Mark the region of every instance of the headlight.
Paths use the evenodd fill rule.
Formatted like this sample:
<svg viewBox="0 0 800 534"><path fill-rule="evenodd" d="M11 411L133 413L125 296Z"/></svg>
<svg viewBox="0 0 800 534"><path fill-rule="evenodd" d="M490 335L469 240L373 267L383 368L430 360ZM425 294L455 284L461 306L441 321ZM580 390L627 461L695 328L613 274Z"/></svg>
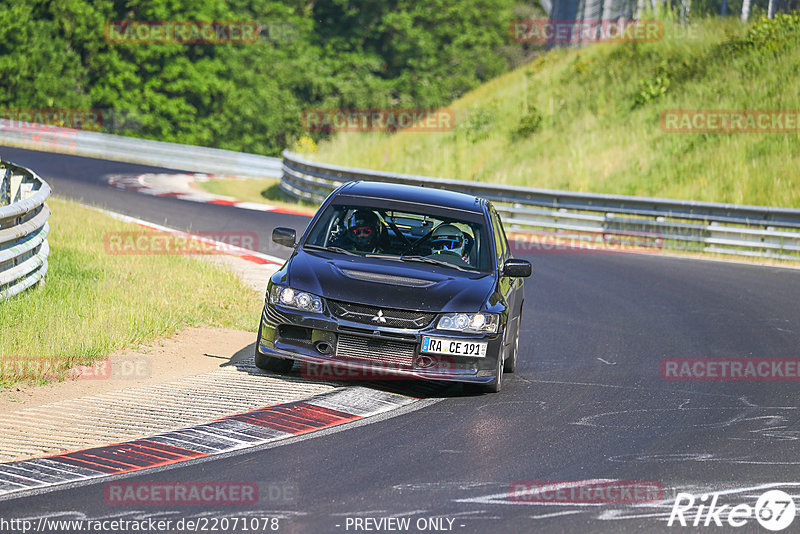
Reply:
<svg viewBox="0 0 800 534"><path fill-rule="evenodd" d="M315 295L306 292L298 291L286 286L273 285L270 292L270 302L275 305L278 304L287 307L315 313L321 313L323 309L322 299Z"/></svg>
<svg viewBox="0 0 800 534"><path fill-rule="evenodd" d="M450 330L467 332L494 333L498 332L499 319L499 315L490 313L476 313L472 314L462 313L450 313L441 315L437 325L437 329L442 330Z"/></svg>

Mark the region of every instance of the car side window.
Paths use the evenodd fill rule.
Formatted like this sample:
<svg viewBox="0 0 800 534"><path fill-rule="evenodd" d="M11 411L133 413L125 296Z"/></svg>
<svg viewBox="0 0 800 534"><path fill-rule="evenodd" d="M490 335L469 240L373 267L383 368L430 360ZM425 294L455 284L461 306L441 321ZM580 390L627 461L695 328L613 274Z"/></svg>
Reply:
<svg viewBox="0 0 800 534"><path fill-rule="evenodd" d="M504 237L502 234L499 218L494 209L492 209L491 214L495 245L495 253L496 255L498 268L502 268L505 260Z"/></svg>
<svg viewBox="0 0 800 534"><path fill-rule="evenodd" d="M510 251L510 247L505 232L499 213L496 213L499 231L501 235L504 252L504 260L510 258L512 255Z"/></svg>

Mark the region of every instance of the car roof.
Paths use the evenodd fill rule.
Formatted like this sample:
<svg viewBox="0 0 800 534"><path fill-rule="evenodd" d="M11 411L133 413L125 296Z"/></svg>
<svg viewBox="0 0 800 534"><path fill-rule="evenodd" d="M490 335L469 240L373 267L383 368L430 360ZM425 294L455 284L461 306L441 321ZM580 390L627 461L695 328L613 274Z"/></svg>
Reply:
<svg viewBox="0 0 800 534"><path fill-rule="evenodd" d="M484 199L471 195L437 188L369 181L358 181L345 184L339 191L338 196L351 196L361 198L368 198L418 204L423 204L478 213L482 213L486 203Z"/></svg>

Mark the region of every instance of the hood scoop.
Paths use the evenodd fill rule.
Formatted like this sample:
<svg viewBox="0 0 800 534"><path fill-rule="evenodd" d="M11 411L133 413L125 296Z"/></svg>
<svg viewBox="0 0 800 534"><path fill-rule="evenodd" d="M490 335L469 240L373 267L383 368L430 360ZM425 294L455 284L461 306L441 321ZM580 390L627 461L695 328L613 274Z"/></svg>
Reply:
<svg viewBox="0 0 800 534"><path fill-rule="evenodd" d="M430 287L437 282L428 280L401 276L362 271L347 269L340 269L341 273L348 278L365 281L419 288L426 287Z"/></svg>

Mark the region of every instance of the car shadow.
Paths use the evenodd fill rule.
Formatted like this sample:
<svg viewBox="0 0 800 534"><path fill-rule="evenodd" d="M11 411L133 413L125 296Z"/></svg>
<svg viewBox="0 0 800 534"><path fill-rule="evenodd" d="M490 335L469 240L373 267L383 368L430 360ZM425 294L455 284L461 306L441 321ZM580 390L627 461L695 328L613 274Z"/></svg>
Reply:
<svg viewBox="0 0 800 534"><path fill-rule="evenodd" d="M422 399L458 397L481 395L481 393L473 392L463 384L459 383L442 381L405 379L338 380L320 379L306 376L302 373L300 361L295 363L291 371L284 373L277 373L260 369L255 366L254 359L255 342L236 352L228 361L221 363L219 367L233 367L238 371L252 375L276 377L295 383L323 384L335 387L360 386L396 394Z"/></svg>

